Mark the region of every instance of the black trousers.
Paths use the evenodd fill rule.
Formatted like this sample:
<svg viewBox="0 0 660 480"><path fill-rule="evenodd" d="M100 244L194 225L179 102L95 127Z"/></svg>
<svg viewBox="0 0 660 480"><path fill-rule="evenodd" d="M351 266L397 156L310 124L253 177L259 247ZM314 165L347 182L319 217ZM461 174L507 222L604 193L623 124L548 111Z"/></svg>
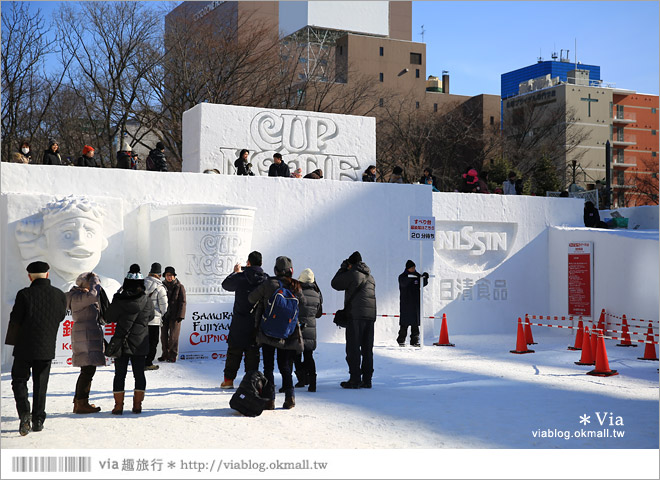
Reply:
<svg viewBox="0 0 660 480"><path fill-rule="evenodd" d="M113 392L121 392L125 390L125 379L127 374L129 359L132 367L132 370L135 381L135 390L146 390L146 379L144 371L145 363L145 355L139 355L137 356L123 356L115 359L115 375L113 381Z"/></svg>
<svg viewBox="0 0 660 480"><path fill-rule="evenodd" d="M12 386L18 414L20 418L26 415L30 414L30 403L29 403L27 383L32 373L33 390L32 421L39 420L43 422L46 417L45 407L46 403L46 398L49 376L51 365L51 360L28 360L15 357L11 370Z"/></svg>
<svg viewBox="0 0 660 480"><path fill-rule="evenodd" d="M145 365L148 366L153 365L153 362L156 356L158 343L159 343L160 331L160 326L156 325L148 325L149 343L149 351L146 357L146 361Z"/></svg>
<svg viewBox="0 0 660 480"><path fill-rule="evenodd" d="M88 399L91 388L92 379L96 371L96 366L82 366L76 385L76 389L74 399Z"/></svg>
<svg viewBox="0 0 660 480"><path fill-rule="evenodd" d="M303 353L295 355L295 370L302 375L308 374L309 375L316 375L315 361L313 357L313 350L305 349Z"/></svg>
<svg viewBox="0 0 660 480"><path fill-rule="evenodd" d="M245 347L228 346L224 373L224 377L233 381L236 377L244 355L245 357L245 372L253 370L259 370L260 356L260 352L258 347L254 345Z"/></svg>
<svg viewBox="0 0 660 480"><path fill-rule="evenodd" d="M372 380L373 369L374 320L366 319L352 319L346 330L346 359L349 369L350 381L354 382L358 382L362 379L368 381Z"/></svg>
<svg viewBox="0 0 660 480"><path fill-rule="evenodd" d="M411 325L410 342L411 345L419 343L420 335L420 330L419 325L415 324ZM407 336L408 325L402 324L404 325L400 325L399 334L398 332L397 342L400 344L404 344Z"/></svg>
<svg viewBox="0 0 660 480"><path fill-rule="evenodd" d="M282 378L282 384L285 394L294 394L294 389L292 375L292 371L293 359L296 351L279 349L268 345L262 345L263 355L264 375L269 382L267 392L262 393L263 397L274 399L275 395L274 369L275 359L275 352L277 352L277 365Z"/></svg>

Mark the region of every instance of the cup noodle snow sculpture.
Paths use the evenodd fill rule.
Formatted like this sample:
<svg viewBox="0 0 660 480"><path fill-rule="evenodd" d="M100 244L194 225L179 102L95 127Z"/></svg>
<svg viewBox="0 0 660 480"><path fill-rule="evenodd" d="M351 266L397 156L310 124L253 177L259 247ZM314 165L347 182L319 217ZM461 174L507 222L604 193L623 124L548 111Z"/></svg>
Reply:
<svg viewBox="0 0 660 480"><path fill-rule="evenodd" d="M255 175L267 175L274 153L280 153L292 171L301 167L303 176L317 169L322 169L324 178L339 180L359 180L363 171L371 164L376 164L375 118L289 110L278 110L215 104L200 104L185 112L183 118L184 171L201 172L216 170L222 174L235 174L234 163L242 149L250 150L248 160Z"/></svg>

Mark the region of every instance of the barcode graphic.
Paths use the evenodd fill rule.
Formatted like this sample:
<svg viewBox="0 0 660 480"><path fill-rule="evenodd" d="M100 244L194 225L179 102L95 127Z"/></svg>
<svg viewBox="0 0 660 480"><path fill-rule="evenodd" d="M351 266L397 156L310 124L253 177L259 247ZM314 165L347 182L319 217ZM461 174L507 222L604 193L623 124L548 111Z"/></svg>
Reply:
<svg viewBox="0 0 660 480"><path fill-rule="evenodd" d="M12 472L91 472L91 457L12 457Z"/></svg>

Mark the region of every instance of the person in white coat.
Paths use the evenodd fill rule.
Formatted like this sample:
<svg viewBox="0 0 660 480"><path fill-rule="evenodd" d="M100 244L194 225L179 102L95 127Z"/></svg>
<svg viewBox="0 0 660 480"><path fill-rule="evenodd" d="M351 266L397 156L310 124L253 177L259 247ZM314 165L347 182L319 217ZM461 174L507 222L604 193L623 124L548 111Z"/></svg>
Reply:
<svg viewBox="0 0 660 480"><path fill-rule="evenodd" d="M161 264L156 262L152 264L149 275L144 279L146 295L151 299L154 307L154 319L148 324L149 336L149 350L145 364L145 370L156 370L160 367L153 363L156 355L160 333L160 328L162 325L162 316L166 313L168 306L168 302L167 291L162 282L161 278L162 268Z"/></svg>

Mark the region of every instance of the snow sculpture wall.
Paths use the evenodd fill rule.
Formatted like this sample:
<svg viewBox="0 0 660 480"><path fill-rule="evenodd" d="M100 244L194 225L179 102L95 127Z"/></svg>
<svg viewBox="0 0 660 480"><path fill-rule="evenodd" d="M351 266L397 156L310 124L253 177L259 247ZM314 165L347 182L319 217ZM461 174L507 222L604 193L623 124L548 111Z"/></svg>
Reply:
<svg viewBox="0 0 660 480"><path fill-rule="evenodd" d="M250 151L249 160L256 175L267 175L274 153L280 153L292 171L301 167L303 175L321 168L325 179L350 180L360 180L362 172L371 164L376 165L375 134L375 118L290 110L281 110L213 104L200 104L184 113L183 122L183 170L187 172L202 172L215 169L222 174L235 174L234 162L243 148Z"/></svg>

